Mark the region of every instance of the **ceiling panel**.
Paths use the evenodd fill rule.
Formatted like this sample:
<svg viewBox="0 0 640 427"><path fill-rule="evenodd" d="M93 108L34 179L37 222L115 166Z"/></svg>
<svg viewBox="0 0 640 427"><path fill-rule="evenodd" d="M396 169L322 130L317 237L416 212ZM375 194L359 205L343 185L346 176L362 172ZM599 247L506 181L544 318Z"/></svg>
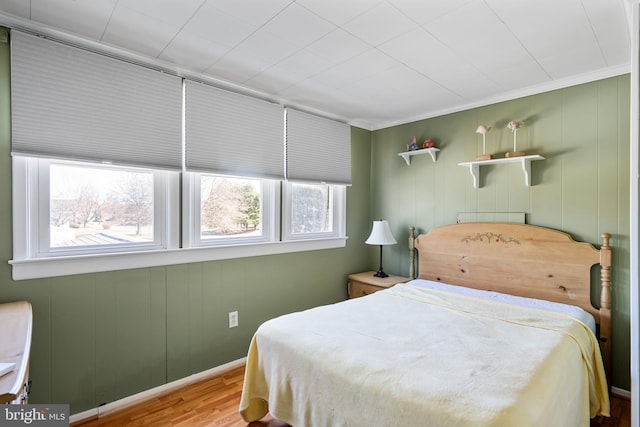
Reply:
<svg viewBox="0 0 640 427"><path fill-rule="evenodd" d="M474 0L460 0L438 1L426 1L404 0L389 0L390 3L420 25L425 25L469 3Z"/></svg>
<svg viewBox="0 0 640 427"><path fill-rule="evenodd" d="M385 1L381 0L352 0L346 1L326 0L298 0L295 2L304 7L337 26L342 26L375 7Z"/></svg>
<svg viewBox="0 0 640 427"><path fill-rule="evenodd" d="M206 0L206 6L214 7L227 14L256 27L260 27L270 20L279 13L294 2L290 0ZM174 2L179 3L180 0L173 0ZM168 0L159 0L163 2Z"/></svg>
<svg viewBox="0 0 640 427"><path fill-rule="evenodd" d="M195 73L203 73L227 53L231 49L227 46L201 37L193 33L185 31L181 31L176 36L163 50L159 56L160 59L169 63L174 64Z"/></svg>
<svg viewBox="0 0 640 427"><path fill-rule="evenodd" d="M624 5L620 2L604 2L600 0L583 0L582 2L593 30L606 61L607 65L614 65L623 63L628 61L629 53L631 48L630 43L630 29Z"/></svg>
<svg viewBox="0 0 640 427"><path fill-rule="evenodd" d="M346 95L355 97L366 103L377 105L386 105L388 110L394 111L396 115L409 116L417 109L440 104L447 104L457 100L457 96L426 77L404 67L399 66L386 69L361 81L356 82L344 90ZM389 90L370 90L375 87L384 88L389 88ZM405 83L399 86L398 81Z"/></svg>
<svg viewBox="0 0 640 427"><path fill-rule="evenodd" d="M293 42L281 39L262 29L254 33L242 42L234 49L225 55L205 72L213 76L219 75L234 82L242 83L252 78L298 51L299 49Z"/></svg>
<svg viewBox="0 0 640 427"><path fill-rule="evenodd" d="M90 2L79 2L72 0L31 0L30 8L30 19L58 28L63 29L77 35L81 35L96 40L100 40L109 22L116 4L116 0L97 0ZM29 1L23 1L24 4L29 5ZM1 6L0 10L4 10Z"/></svg>
<svg viewBox="0 0 640 427"><path fill-rule="evenodd" d="M100 40L110 45L121 46L125 46L130 50L152 58L156 58L172 40L180 30L181 26L174 24L169 24L161 21L157 18L135 10L122 6L117 6L110 18L109 24Z"/></svg>
<svg viewBox="0 0 640 427"><path fill-rule="evenodd" d="M397 62L383 53L375 49L371 48L361 54L330 68L308 80L315 82L321 85L339 89L345 88L357 82L382 72L387 69L397 66ZM371 90L389 90L386 88L373 88L372 86Z"/></svg>
<svg viewBox="0 0 640 427"><path fill-rule="evenodd" d="M321 38L308 45L305 49L311 53L326 60L334 65L342 63L365 52L371 48L370 46L359 39L340 28L337 28Z"/></svg>
<svg viewBox="0 0 640 427"><path fill-rule="evenodd" d="M508 22L510 31L514 34L517 39L538 62L549 76L557 78L575 74L580 70L600 68L607 65L587 15L580 0L567 0L560 2L552 0L541 0L537 2L527 2L519 4L505 0L487 0L490 7L504 22Z"/></svg>
<svg viewBox="0 0 640 427"><path fill-rule="evenodd" d="M446 47L432 35L421 27L404 35L394 39L380 46L379 49L417 72L429 77L432 81L446 88L460 100L467 98L473 99L478 96L485 96L500 89L500 87L471 65L460 56Z"/></svg>
<svg viewBox="0 0 640 427"><path fill-rule="evenodd" d="M151 0L120 0L111 2L117 4L116 11L121 8L125 8L129 10L134 11L160 22L180 27L182 27L205 2L205 0L182 0L179 2L174 2Z"/></svg>
<svg viewBox="0 0 640 427"><path fill-rule="evenodd" d="M507 67L511 67L521 64L528 64L532 67L538 67L530 53L523 46L510 30L493 12L484 2L473 2L430 23L426 29L437 39L453 52L459 55L490 78L493 71ZM466 31L459 31L462 27Z"/></svg>
<svg viewBox="0 0 640 427"><path fill-rule="evenodd" d="M344 29L372 46L377 46L393 38L406 33L417 27L418 25L397 9L387 2L383 2L361 15L355 18L343 26Z"/></svg>
<svg viewBox="0 0 640 427"><path fill-rule="evenodd" d="M223 46L230 50L259 29L259 25L249 23L213 6L209 4L205 4L185 23L181 31L195 35L218 45ZM202 53L208 53L205 49Z"/></svg>
<svg viewBox="0 0 640 427"><path fill-rule="evenodd" d="M275 16L260 29L260 31L265 31L281 40L289 42L299 48L303 48L334 30L337 27L309 11L294 3Z"/></svg>
<svg viewBox="0 0 640 427"><path fill-rule="evenodd" d="M301 50L282 61L271 67L247 81L246 84L256 89L278 94L283 90L290 86L314 76L320 73L331 66L327 61L305 50Z"/></svg>
<svg viewBox="0 0 640 427"><path fill-rule="evenodd" d="M29 19L31 18L31 6L30 2L22 0L2 0L0 3L0 10L6 13Z"/></svg>

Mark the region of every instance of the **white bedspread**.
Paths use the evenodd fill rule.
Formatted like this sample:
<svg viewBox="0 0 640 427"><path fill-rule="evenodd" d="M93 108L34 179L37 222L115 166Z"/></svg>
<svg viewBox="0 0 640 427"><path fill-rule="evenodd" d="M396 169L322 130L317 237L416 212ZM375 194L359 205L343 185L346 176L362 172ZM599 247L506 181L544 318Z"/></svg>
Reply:
<svg viewBox="0 0 640 427"><path fill-rule="evenodd" d="M266 322L255 333L249 351L240 412L247 421L258 420L269 411L272 416L296 427L347 426L495 426L588 426L590 417L597 414L608 415L609 409L606 381L596 338L587 326L565 315L404 284L364 297L288 315Z"/></svg>
<svg viewBox="0 0 640 427"><path fill-rule="evenodd" d="M462 294L498 301L509 304L517 305L562 313L566 314L586 324L596 334L596 322L592 315L587 312L580 307L543 300L516 296L492 291L480 290L466 287L447 284L440 282L421 279L415 279L409 282L412 285Z"/></svg>

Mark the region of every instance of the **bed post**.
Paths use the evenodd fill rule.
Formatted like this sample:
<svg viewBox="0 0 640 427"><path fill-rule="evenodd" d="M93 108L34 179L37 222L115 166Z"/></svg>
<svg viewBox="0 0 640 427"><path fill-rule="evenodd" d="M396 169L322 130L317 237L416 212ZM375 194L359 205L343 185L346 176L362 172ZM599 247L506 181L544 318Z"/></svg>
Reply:
<svg viewBox="0 0 640 427"><path fill-rule="evenodd" d="M415 270L415 226L410 226L410 232L408 240L410 265L409 263L409 279L416 279Z"/></svg>
<svg viewBox="0 0 640 427"><path fill-rule="evenodd" d="M600 250L601 280L600 311L600 341L602 354L608 381L611 381L611 349L610 345L611 337L611 254L611 248L609 243L611 236L608 232L601 235L603 243Z"/></svg>

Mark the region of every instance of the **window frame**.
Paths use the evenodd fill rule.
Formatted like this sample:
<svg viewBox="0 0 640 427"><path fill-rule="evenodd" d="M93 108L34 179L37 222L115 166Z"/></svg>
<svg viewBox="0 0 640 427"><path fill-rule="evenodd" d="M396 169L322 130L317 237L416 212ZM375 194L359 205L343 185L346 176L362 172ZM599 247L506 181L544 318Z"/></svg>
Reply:
<svg viewBox="0 0 640 427"><path fill-rule="evenodd" d="M166 249L171 231L169 225L164 223L164 213L170 204L168 200L168 194L166 190L169 178L169 174L165 171L152 170L144 168L117 167L78 162L61 161L40 159L27 160L27 168L37 168L37 183L28 191L36 191L38 200L35 218L29 216L30 228L38 227L31 245L30 253L34 258L84 255L93 254ZM51 231L50 216L50 169L52 164L78 167L127 172L135 172L150 173L153 177L153 240L148 242L129 242L129 243L71 247L51 247L50 240ZM33 223L37 220L37 225Z"/></svg>
<svg viewBox="0 0 640 427"><path fill-rule="evenodd" d="M183 205L184 206L182 227L183 237L182 248L199 248L225 246L247 245L273 242L277 242L279 234L278 207L280 202L279 181L246 177L235 177L216 174L209 174L193 172L183 172ZM253 179L261 182L261 220L262 232L260 236L205 239L200 238L201 198L201 179L203 175L235 179L240 178Z"/></svg>
<svg viewBox="0 0 640 427"><path fill-rule="evenodd" d="M342 185L303 183L306 185L326 185L329 189L331 222L332 224L332 230L326 232L292 233L291 229L292 227L292 206L293 186L298 183L288 181L283 183L282 190L282 241L289 241L313 240L327 238L335 238L344 237L346 233L346 186Z"/></svg>
<svg viewBox="0 0 640 427"><path fill-rule="evenodd" d="M38 178L38 168L28 168L26 158L15 155L12 159L12 169L13 249L13 259L8 262L12 267L12 279L17 280L24 280L139 268L158 267L163 268L174 265L261 256L276 255L316 250L344 248L346 244L346 188L342 188L339 236L296 240L284 240L280 238L280 224L282 220L282 207L280 201L283 183L274 180L274 206L278 207L272 218L274 240L261 243L228 244L215 246L187 246L188 217L187 212L192 201L185 190L190 173L169 172L170 178L166 184L167 200L162 219L168 226L166 248L160 249L43 257L37 258L30 253L32 242L37 235L37 229L33 229L29 221L30 209L38 207L38 196L29 188ZM180 242L182 230L182 245Z"/></svg>

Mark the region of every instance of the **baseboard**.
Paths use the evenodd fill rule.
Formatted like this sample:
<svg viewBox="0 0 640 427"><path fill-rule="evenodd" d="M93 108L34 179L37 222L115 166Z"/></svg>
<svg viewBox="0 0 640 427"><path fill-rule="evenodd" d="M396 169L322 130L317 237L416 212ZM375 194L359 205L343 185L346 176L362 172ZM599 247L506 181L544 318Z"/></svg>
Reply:
<svg viewBox="0 0 640 427"><path fill-rule="evenodd" d="M212 377L220 375L226 372L245 365L246 361L246 357L189 376L136 394L83 412L71 415L69 419L70 423L75 423L92 418L105 416L112 413L123 410L139 403L171 392L182 387L190 385Z"/></svg>
<svg viewBox="0 0 640 427"><path fill-rule="evenodd" d="M631 399L631 392L627 390L615 387L611 387L611 394L618 397L629 399Z"/></svg>

